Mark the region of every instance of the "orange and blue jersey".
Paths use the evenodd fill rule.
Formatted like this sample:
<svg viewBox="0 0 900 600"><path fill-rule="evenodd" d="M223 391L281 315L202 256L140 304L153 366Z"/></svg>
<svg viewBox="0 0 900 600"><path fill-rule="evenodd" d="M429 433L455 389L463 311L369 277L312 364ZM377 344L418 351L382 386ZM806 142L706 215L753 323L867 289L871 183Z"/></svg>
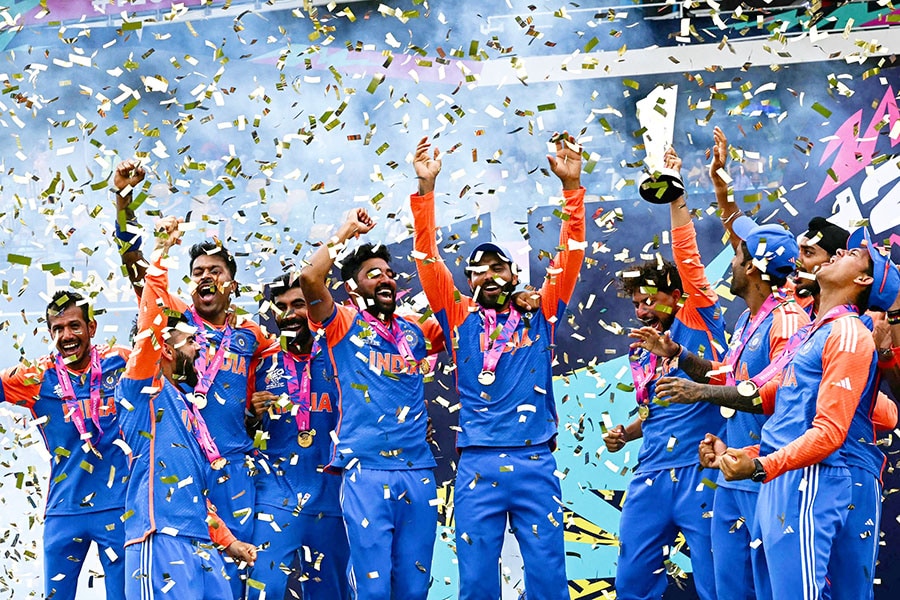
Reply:
<svg viewBox="0 0 900 600"><path fill-rule="evenodd" d="M138 316L138 330L133 351L116 389L116 396L122 433L131 451L131 475L127 491L125 520L126 546L145 541L151 534L160 533L208 542L212 539L207 519L210 514L206 495L215 478L208 460L191 431L188 400L183 392L161 375L160 360L166 317L163 310L168 282L166 271L151 265L147 273ZM221 525L217 530L227 534L228 529Z"/></svg>
<svg viewBox="0 0 900 600"><path fill-rule="evenodd" d="M252 450L253 440L248 436L245 424L245 407L248 382L252 376L251 369L252 362L259 359L274 343L254 321L241 319L233 329L232 338L223 363L214 378L207 394L207 403L201 410L203 417L209 425L221 455L233 463L241 463L245 454ZM224 336L225 325L214 325L205 321L182 300L164 288L159 291L159 297L163 305L170 309L185 314L191 325L196 327L206 337L208 361L212 362L213 357ZM158 261L154 267L165 269Z"/></svg>
<svg viewBox="0 0 900 600"><path fill-rule="evenodd" d="M258 458L259 472L255 477L257 506L263 505L290 510L300 510L307 515L341 516L339 497L342 478L322 472L331 455L331 432L336 429L338 418L338 393L334 380L327 377L328 364L325 352L317 347L310 369L310 429L315 432L311 447L305 448L299 445L295 406L289 399L288 378L291 372L284 364L284 360L294 360L284 350L264 358L255 369L255 377L251 384L250 395L255 391L266 391L280 397L262 417L262 430L266 432L265 447L262 451L265 456L265 464ZM303 363L297 363L296 369L299 374L304 368Z"/></svg>
<svg viewBox="0 0 900 600"><path fill-rule="evenodd" d="M792 300L788 300L777 306L763 321L746 342L733 368L733 376L736 381L746 381L759 374L767 366L782 354L788 341L800 328L809 322L809 316L801 306ZM739 448L759 443L761 430L768 417L764 414L757 414L736 410L733 415L726 419L726 440L728 445ZM749 480L727 481L720 471L716 484L721 487L754 491L759 491L759 484ZM737 344L741 340L750 321L749 309L738 318L732 338L732 344ZM716 373L710 380L711 384L726 385L726 377L721 365L714 362L712 367Z"/></svg>
<svg viewBox="0 0 900 600"><path fill-rule="evenodd" d="M128 359L129 350L122 347L96 346L100 356L101 377L99 420L103 433L99 438L93 422L90 398L90 366L81 372L69 371L69 377L84 418L85 426L99 455L82 449L84 444L64 402L53 356L45 356L29 365L24 363L5 370L0 376L0 399L28 409L39 424L39 430L52 457L49 488L45 515L78 515L123 507L128 476L128 458L121 448L113 444L121 438L114 396L115 387Z"/></svg>
<svg viewBox="0 0 900 600"><path fill-rule="evenodd" d="M328 360L327 377L336 378L338 421L332 437L332 452L328 466L332 470L361 467L366 469L399 470L433 468L436 464L426 440L427 413L424 395L422 364L427 355L441 350L443 342L437 324L431 319L394 316L413 354L415 361L409 361L401 355L397 345L382 338L366 321L355 307L335 304L332 315L321 324L310 323L315 330L324 329L324 347Z"/></svg>
<svg viewBox="0 0 900 600"><path fill-rule="evenodd" d="M540 291L540 310L525 314L510 335L495 370L496 380L490 385L482 385L478 377L483 368L485 352L491 341L485 333L484 315L475 301L455 288L450 271L440 258L436 238L433 191L423 196L411 195L411 202L416 228L415 243L417 270L431 308L444 333L455 369L455 382L461 400L457 447L521 447L548 443L557 435L558 420L553 390L552 366L557 328L573 292L584 257L585 226L584 207L584 187L577 190L564 190L565 201L560 238L561 250L548 267L548 274ZM497 327L504 327L511 313L507 310L497 314Z"/></svg>
<svg viewBox="0 0 900 600"><path fill-rule="evenodd" d="M780 374L772 415L763 427L759 450L760 460L767 472L767 482L785 472L816 464L832 467L847 467L848 455L856 450L847 451L848 432L857 410L872 411L870 403L874 402L876 378L876 352L871 333L855 313L847 313L821 326L806 340ZM803 334L804 328L797 335Z"/></svg>
<svg viewBox="0 0 900 600"><path fill-rule="evenodd" d="M697 244L695 227L691 222L672 229L672 242L673 260L681 277L685 301L676 313L669 333L671 338L688 351L710 360L719 360L726 345L724 320L717 296L707 279ZM652 399L647 406L649 410L642 424L643 440L638 457L639 464L636 473L694 465L698 463L697 446L707 433L723 437L724 423L718 407L707 403L683 404L666 404ZM662 360L661 376L690 377L676 365L678 361ZM651 359L649 353L643 352L638 359L641 369L647 369ZM648 398L654 399L657 377L648 384Z"/></svg>

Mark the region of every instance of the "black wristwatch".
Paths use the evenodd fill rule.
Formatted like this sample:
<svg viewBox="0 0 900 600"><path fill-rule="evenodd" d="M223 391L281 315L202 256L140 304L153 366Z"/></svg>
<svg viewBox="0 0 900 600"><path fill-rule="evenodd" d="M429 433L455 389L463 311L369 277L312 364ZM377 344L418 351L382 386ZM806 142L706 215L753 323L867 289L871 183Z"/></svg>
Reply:
<svg viewBox="0 0 900 600"><path fill-rule="evenodd" d="M754 458L753 461L754 466L754 470L750 477L753 482L761 483L765 481L767 476L766 472L761 462L758 458Z"/></svg>

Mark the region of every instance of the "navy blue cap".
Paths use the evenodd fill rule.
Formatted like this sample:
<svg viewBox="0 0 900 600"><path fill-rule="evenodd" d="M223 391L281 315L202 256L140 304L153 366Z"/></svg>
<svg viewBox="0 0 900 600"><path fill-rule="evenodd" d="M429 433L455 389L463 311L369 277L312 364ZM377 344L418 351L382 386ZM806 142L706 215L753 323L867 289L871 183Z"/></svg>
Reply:
<svg viewBox="0 0 900 600"><path fill-rule="evenodd" d="M890 259L889 254L883 253L881 248L873 243L866 227L860 227L851 234L847 243L847 249L863 248L864 242L873 263L873 282L869 300L869 308L881 311L887 311L892 306L900 292L900 272L897 267Z"/></svg>
<svg viewBox="0 0 900 600"><path fill-rule="evenodd" d="M470 264L480 259L482 254L487 253L494 253L498 255L501 260L510 264L514 264L505 249L496 244L490 242L486 242L475 247L468 259L468 263Z"/></svg>
<svg viewBox="0 0 900 600"><path fill-rule="evenodd" d="M742 215L734 221L732 227L735 234L746 243L752 257L762 268L765 273L782 277L790 275L796 269L796 262L799 255L799 247L797 241L789 230L779 224L759 225L749 217Z"/></svg>

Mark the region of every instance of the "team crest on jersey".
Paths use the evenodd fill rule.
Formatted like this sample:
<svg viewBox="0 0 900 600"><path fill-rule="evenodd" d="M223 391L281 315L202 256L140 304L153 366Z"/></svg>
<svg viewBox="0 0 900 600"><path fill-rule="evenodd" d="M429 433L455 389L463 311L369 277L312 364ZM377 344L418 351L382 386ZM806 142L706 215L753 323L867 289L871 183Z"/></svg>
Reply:
<svg viewBox="0 0 900 600"><path fill-rule="evenodd" d="M813 344L811 340L803 344L803 346L799 349L798 353L801 354L806 354L813 348Z"/></svg>
<svg viewBox="0 0 900 600"><path fill-rule="evenodd" d="M239 349L244 350L247 348L247 340L242 336L236 336L235 341L236 345Z"/></svg>
<svg viewBox="0 0 900 600"><path fill-rule="evenodd" d="M762 333L757 333L752 337L747 346L749 350L754 351L758 350L761 345L762 341Z"/></svg>
<svg viewBox="0 0 900 600"><path fill-rule="evenodd" d="M419 338L416 332L412 330L405 330L404 335L405 338L410 347L414 347L418 342Z"/></svg>

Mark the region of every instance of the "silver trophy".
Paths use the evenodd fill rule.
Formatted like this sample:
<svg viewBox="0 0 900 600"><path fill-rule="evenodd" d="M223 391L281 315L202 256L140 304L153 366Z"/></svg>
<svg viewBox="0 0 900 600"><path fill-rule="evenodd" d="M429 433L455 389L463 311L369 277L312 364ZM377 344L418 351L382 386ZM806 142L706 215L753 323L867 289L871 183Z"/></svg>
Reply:
<svg viewBox="0 0 900 600"><path fill-rule="evenodd" d="M639 180L639 193L644 200L656 204L670 204L685 194L685 188L679 172L665 167L664 154L672 144L674 133L675 112L677 97L677 86L657 86L648 96L636 103L638 120L643 130L643 139L646 152L645 167L646 171Z"/></svg>

